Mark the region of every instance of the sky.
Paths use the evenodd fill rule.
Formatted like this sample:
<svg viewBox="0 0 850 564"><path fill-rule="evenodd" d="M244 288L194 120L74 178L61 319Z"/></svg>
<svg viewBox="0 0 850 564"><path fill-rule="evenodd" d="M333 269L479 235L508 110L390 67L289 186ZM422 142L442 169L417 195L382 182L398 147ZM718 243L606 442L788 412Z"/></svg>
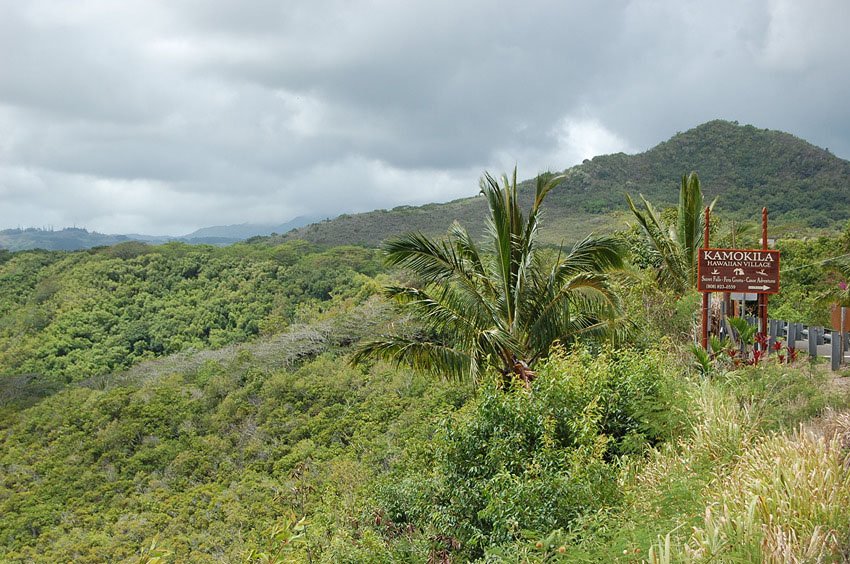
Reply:
<svg viewBox="0 0 850 564"><path fill-rule="evenodd" d="M564 169L601 153L644 151L680 132L716 118L791 132L844 158L850 157L850 33L850 3L845 0L586 1L294 0L0 0L0 228L77 226L105 233L185 234L203 226L248 223L280 223L301 215L326 216L474 196L481 173L517 170L520 178Z"/></svg>

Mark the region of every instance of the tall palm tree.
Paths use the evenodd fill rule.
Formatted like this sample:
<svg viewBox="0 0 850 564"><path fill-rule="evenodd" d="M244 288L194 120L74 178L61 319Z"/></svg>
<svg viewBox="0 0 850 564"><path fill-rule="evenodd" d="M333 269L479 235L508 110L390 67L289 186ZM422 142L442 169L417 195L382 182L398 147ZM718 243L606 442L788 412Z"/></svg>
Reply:
<svg viewBox="0 0 850 564"><path fill-rule="evenodd" d="M626 194L628 204L633 214L643 229L648 243L661 260L661 264L657 272L659 284L679 292L696 287L698 249L703 245L704 217L704 201L697 172L682 177L676 224L668 228L662 221L651 203L640 195L644 210L638 210L630 195ZM712 210L716 202L716 198L708 207Z"/></svg>
<svg viewBox="0 0 850 564"><path fill-rule="evenodd" d="M369 357L403 362L451 377L476 379L486 366L493 367L506 376L513 374L526 381L532 379L534 365L547 355L554 341L568 342L580 335L603 335L613 327L620 306L605 274L608 269L622 267L622 248L613 238L585 238L566 253L561 249L548 254L539 250L538 235L543 200L563 177L537 177L534 199L527 218L519 205L515 169L512 178L502 175L502 184L485 172L479 185L489 207L487 252L483 250L463 227L456 223L451 227L447 240L434 241L419 233L409 233L386 244L387 262L410 270L422 280L423 287L399 286L386 288L387 295L414 313L427 327L426 333L412 336L388 335L362 345L352 360L358 362Z"/></svg>

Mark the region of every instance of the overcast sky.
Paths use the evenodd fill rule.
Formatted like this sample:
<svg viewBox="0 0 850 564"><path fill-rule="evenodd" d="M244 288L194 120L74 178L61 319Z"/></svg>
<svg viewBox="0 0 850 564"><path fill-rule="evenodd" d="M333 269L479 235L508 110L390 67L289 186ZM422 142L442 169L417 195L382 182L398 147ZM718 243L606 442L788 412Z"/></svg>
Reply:
<svg viewBox="0 0 850 564"><path fill-rule="evenodd" d="M0 0L0 227L74 225L108 233L183 234L203 226L249 222L279 223L300 215L327 215L474 196L481 171L503 172L517 164L522 179L547 169L561 170L600 153L643 151L675 134L717 117L789 132L850 158L850 2L844 0L689 2L680 0L638 1L414 1Z"/></svg>

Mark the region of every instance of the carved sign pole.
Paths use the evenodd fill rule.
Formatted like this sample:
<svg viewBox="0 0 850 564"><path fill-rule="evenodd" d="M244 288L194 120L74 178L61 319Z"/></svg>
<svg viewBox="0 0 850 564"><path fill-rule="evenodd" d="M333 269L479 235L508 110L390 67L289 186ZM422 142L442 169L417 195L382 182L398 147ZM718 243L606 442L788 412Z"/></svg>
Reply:
<svg viewBox="0 0 850 564"><path fill-rule="evenodd" d="M701 344L704 350L708 350L708 328L709 292L702 292L702 313L701 336ZM709 246L710 216L710 208L706 206L704 213L704 229L703 248L708 250Z"/></svg>
<svg viewBox="0 0 850 564"><path fill-rule="evenodd" d="M759 294L759 302L760 332L766 336L768 331L768 294ZM763 206L762 213L762 249L767 251L768 247L767 231L768 213L767 208ZM764 352L767 352L767 342L765 339L764 344ZM795 346L793 343L791 346Z"/></svg>

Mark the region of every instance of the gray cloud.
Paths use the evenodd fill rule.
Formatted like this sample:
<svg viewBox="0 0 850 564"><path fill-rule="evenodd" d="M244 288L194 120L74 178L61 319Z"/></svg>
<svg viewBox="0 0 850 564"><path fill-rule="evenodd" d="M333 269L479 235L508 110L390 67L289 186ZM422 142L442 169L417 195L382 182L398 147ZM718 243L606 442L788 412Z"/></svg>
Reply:
<svg viewBox="0 0 850 564"><path fill-rule="evenodd" d="M562 169L601 152L644 150L677 132L718 117L792 132L845 157L850 156L850 112L846 105L850 76L841 71L850 51L850 37L843 33L850 6L841 0L724 2L530 2L500 6L481 0L466 2L325 1L308 3L175 1L73 2L0 0L0 226L77 224L101 231L183 233L204 225L250 221L283 221L298 214L332 214L473 195L481 170L505 171L517 163L524 178L544 169Z"/></svg>

